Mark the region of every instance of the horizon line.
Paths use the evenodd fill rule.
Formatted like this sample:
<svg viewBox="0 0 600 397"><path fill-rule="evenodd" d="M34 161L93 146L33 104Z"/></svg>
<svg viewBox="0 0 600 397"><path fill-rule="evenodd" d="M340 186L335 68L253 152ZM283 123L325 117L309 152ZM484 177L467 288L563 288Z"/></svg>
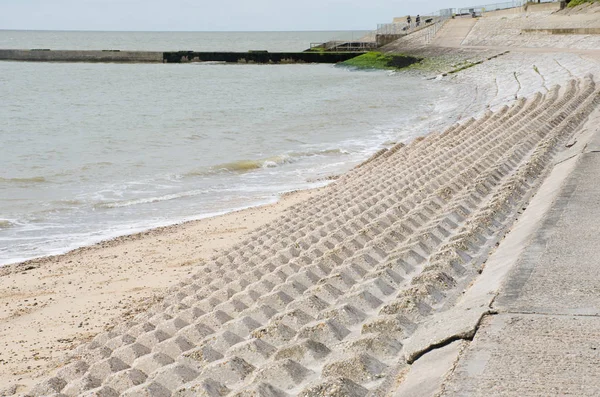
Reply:
<svg viewBox="0 0 600 397"><path fill-rule="evenodd" d="M100 33L104 32L125 33L260 33L283 32L339 32L362 31L371 31L376 29L337 29L293 30L204 30L127 30L100 30L92 29L94 30L80 29L6 29L0 28L0 32L12 31L45 32L95 32Z"/></svg>

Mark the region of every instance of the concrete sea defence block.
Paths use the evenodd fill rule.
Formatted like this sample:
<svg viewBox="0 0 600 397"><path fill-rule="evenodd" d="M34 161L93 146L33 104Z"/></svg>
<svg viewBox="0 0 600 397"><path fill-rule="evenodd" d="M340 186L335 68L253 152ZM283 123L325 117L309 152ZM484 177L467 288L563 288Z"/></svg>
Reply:
<svg viewBox="0 0 600 397"><path fill-rule="evenodd" d="M425 324L448 310L477 276L483 260L514 219L551 160L555 147L568 138L595 102L595 86L588 80L585 84L571 83L561 96L556 88L527 102L522 101L476 120L471 120L445 134L432 134L356 170L353 177L330 189L325 201L308 201L302 220L290 213L249 240L253 245L252 261L240 260L244 244L218 259L219 276L180 296L150 315L140 316L138 324L94 339L81 371L69 371L40 387L42 392L72 395L98 390L108 394L113 390L124 395L203 395L326 395L365 395L385 386L398 369L438 344L437 338L417 338ZM296 246L294 238L308 238L305 247ZM202 308L192 314L190 307ZM207 293L194 295L205 288ZM179 287L188 291L189 284Z"/></svg>

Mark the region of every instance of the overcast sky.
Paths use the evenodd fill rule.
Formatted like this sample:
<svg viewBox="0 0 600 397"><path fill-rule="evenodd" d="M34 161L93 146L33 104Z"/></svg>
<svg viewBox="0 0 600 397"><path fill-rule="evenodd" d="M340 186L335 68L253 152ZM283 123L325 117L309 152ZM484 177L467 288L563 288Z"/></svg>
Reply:
<svg viewBox="0 0 600 397"><path fill-rule="evenodd" d="M473 0L444 1L440 0L301 0L292 1L284 0L72 0L0 0L0 29L63 30L127 30L150 31L252 31L327 30L373 30L377 24L390 22L394 16L431 12L443 8L470 6Z"/></svg>

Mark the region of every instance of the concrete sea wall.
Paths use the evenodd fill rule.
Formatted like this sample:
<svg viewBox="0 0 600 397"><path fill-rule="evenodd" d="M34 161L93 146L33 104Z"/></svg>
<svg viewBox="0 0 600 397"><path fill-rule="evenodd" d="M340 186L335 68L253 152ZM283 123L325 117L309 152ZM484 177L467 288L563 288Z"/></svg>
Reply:
<svg viewBox="0 0 600 397"><path fill-rule="evenodd" d="M355 57L362 54L362 52L318 52L314 51L304 52L273 52L261 51L239 52L202 52L181 51L177 52L164 52L163 59L165 63L206 62L247 63L271 64L292 63L338 63Z"/></svg>
<svg viewBox="0 0 600 397"><path fill-rule="evenodd" d="M126 63L172 63L205 62L248 63L271 64L296 63L338 63L352 58L362 54L362 52L272 52L262 51L238 52L197 52L189 51L167 52L153 52L106 50L77 51L40 49L24 50L0 49L0 60L12 61L47 62L103 62Z"/></svg>
<svg viewBox="0 0 600 397"><path fill-rule="evenodd" d="M108 62L131 63L159 63L163 62L163 52L158 52L126 51L110 50L75 51L71 50L52 50L42 49L24 50L0 49L0 60L25 61L50 62Z"/></svg>

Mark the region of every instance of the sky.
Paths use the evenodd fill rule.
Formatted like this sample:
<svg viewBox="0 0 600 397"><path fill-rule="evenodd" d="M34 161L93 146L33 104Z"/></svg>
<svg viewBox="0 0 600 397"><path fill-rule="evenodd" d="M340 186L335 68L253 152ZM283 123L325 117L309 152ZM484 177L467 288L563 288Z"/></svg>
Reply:
<svg viewBox="0 0 600 397"><path fill-rule="evenodd" d="M288 31L311 30L374 30L378 23L389 23L396 16L423 14L441 9L469 6L480 2L469 0L328 0L185 0L0 0L0 29L47 30L101 30L124 31Z"/></svg>

